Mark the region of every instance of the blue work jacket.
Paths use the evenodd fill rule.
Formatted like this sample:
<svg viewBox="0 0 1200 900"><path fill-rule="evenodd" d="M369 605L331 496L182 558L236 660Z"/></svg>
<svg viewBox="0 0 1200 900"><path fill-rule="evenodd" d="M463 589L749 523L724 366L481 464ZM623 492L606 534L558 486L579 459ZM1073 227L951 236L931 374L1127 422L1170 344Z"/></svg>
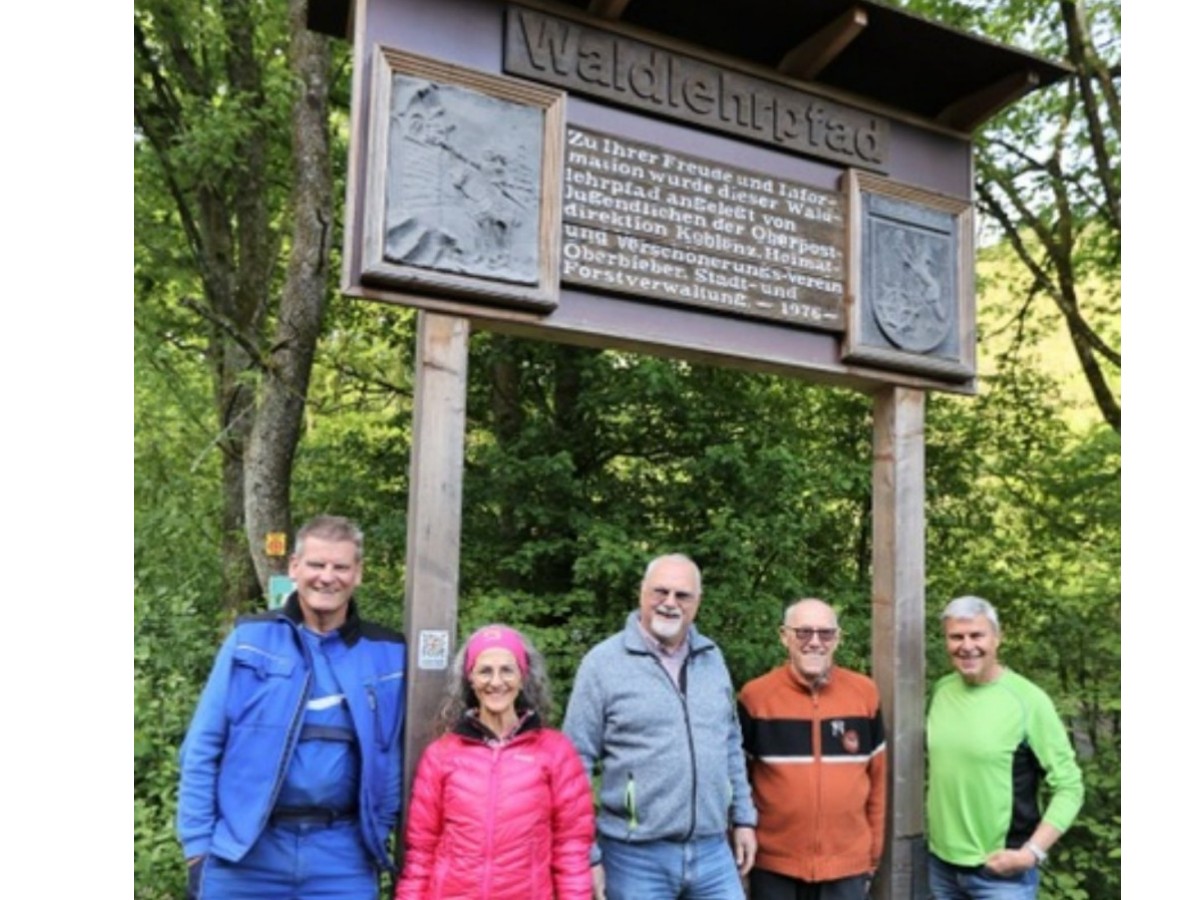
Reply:
<svg viewBox="0 0 1200 900"><path fill-rule="evenodd" d="M258 839L267 824L296 747L313 681L311 655L300 633L302 615L295 592L281 609L241 618L220 649L180 752L181 769L177 829L186 859L209 853L237 863ZM404 716L406 647L401 633L360 619L352 599L346 621L338 631L347 649L330 660L347 702L360 751L359 818L365 845L381 869L391 868L387 845L388 835L396 823L401 800L403 763L401 737Z"/></svg>

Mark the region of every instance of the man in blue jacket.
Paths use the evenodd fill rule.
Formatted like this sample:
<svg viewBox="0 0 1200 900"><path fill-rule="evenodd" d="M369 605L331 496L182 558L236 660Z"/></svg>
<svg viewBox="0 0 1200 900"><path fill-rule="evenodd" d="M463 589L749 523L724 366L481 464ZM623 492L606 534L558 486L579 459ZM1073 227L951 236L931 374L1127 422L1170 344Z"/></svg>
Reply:
<svg viewBox="0 0 1200 900"><path fill-rule="evenodd" d="M629 614L624 630L590 649L579 667L565 715L564 730L580 752L586 772L601 771L600 801L597 817L598 840L591 857L595 897L610 900L744 900L741 879L755 863L757 814L752 804L733 686L720 649L692 625L702 599L699 567L686 556L674 554L652 559L642 580L639 609Z"/></svg>
<svg viewBox="0 0 1200 900"><path fill-rule="evenodd" d="M391 867L387 841L398 815L402 786L401 736L405 693L405 645L401 634L359 619L352 596L362 577L362 532L352 521L341 517L318 516L300 528L288 571L296 587L281 609L242 618L221 647L181 749L181 772L177 827L187 861L189 897L377 898L380 871Z"/></svg>

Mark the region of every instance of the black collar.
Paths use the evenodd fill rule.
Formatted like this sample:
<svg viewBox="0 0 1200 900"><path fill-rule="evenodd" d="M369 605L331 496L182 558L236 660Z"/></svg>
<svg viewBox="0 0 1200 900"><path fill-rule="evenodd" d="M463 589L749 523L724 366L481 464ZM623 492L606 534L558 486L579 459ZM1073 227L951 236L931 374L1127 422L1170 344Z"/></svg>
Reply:
<svg viewBox="0 0 1200 900"><path fill-rule="evenodd" d="M341 638L348 646L352 646L362 635L362 621L358 614L356 601L352 597L349 602L345 621L337 630ZM298 627L304 625L304 620L298 597L298 592L293 591L288 597L282 608L282 614Z"/></svg>
<svg viewBox="0 0 1200 900"><path fill-rule="evenodd" d="M454 733L466 738L474 740L499 740L498 736L479 719L477 710L472 709L465 711L453 729ZM518 735L541 727L540 718L536 711L518 705L518 712L521 717L516 728L509 736L510 740Z"/></svg>

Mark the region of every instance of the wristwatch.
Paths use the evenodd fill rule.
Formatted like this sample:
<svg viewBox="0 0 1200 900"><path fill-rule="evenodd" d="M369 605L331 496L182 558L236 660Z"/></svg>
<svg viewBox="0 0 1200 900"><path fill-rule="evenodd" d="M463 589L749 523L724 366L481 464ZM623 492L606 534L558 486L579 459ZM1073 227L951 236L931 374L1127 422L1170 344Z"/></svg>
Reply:
<svg viewBox="0 0 1200 900"><path fill-rule="evenodd" d="M1029 840L1023 845L1023 849L1029 850L1035 858L1035 866L1040 866L1046 862L1049 854L1033 841Z"/></svg>

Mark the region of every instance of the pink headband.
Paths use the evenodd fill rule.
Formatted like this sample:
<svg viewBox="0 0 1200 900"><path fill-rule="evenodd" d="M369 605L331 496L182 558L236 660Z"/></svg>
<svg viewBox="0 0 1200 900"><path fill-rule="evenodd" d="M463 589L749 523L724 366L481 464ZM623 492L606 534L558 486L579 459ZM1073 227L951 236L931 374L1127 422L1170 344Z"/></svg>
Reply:
<svg viewBox="0 0 1200 900"><path fill-rule="evenodd" d="M505 649L512 653L523 676L528 674L529 663L523 640L517 631L502 625L487 625L475 632L467 642L465 661L465 673L471 672L479 655L486 650L497 648Z"/></svg>

